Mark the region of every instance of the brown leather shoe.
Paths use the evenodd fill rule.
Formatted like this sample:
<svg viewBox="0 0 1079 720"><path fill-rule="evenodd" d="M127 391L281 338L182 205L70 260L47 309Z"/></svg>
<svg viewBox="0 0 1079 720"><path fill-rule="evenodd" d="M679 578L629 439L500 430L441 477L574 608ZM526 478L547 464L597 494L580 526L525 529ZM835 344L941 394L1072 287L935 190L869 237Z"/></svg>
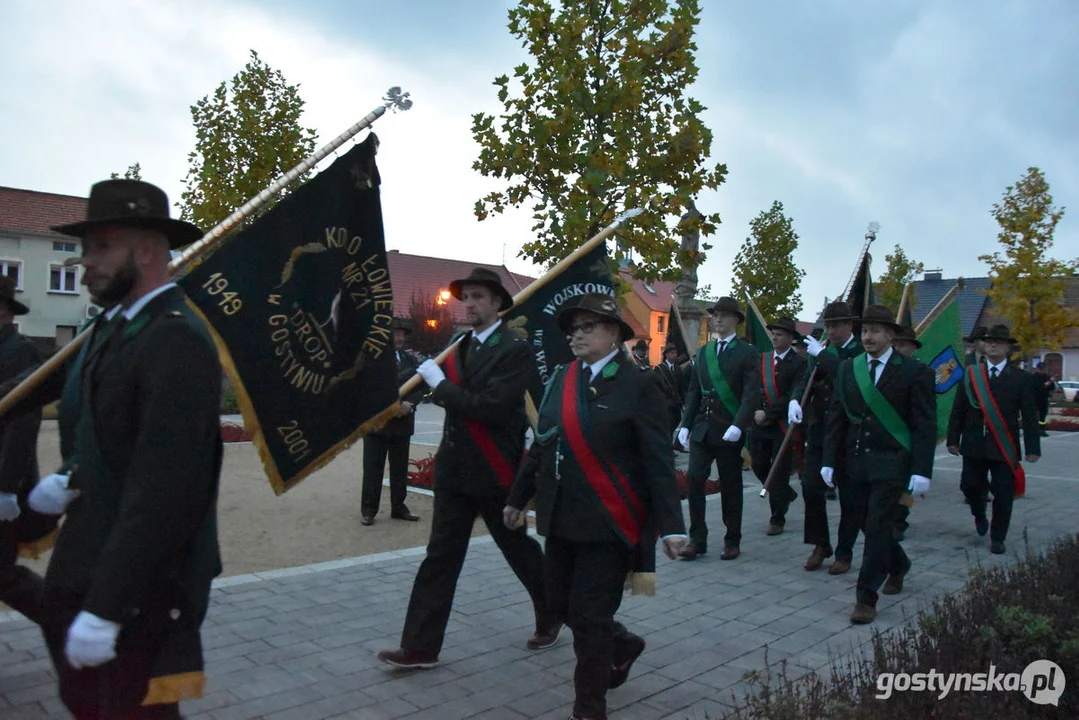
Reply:
<svg viewBox="0 0 1079 720"><path fill-rule="evenodd" d="M374 517L370 515L363 515L361 519L361 525L366 526L370 526L374 524Z"/></svg>
<svg viewBox="0 0 1079 720"><path fill-rule="evenodd" d="M875 607L866 604L858 603L855 608L850 617L851 624L866 624L870 623L875 619L876 613Z"/></svg>
<svg viewBox="0 0 1079 720"><path fill-rule="evenodd" d="M740 554L740 550L738 546L731 546L727 545L720 557L721 560L732 560L738 558Z"/></svg>
<svg viewBox="0 0 1079 720"><path fill-rule="evenodd" d="M391 519L410 521L417 521L421 518L406 509L404 510L391 513Z"/></svg>
<svg viewBox="0 0 1079 720"><path fill-rule="evenodd" d="M832 556L833 552L831 547L820 546L816 546L806 561L804 567L805 571L815 571L821 567L825 559Z"/></svg>
<svg viewBox="0 0 1079 720"><path fill-rule="evenodd" d="M638 636L634 636L632 640L628 643L628 655L624 661L613 666L609 675L608 688L613 689L621 686L627 679L631 668L636 659L642 654L645 648L645 643L644 639Z"/></svg>
<svg viewBox="0 0 1079 720"><path fill-rule="evenodd" d="M766 535L771 536L776 536L782 534L784 531L784 526L773 523L769 523L766 533Z"/></svg>
<svg viewBox="0 0 1079 720"><path fill-rule="evenodd" d="M377 656L379 660L394 667L410 669L430 669L436 667L439 663L437 653L432 653L399 648L395 650L384 650L379 652Z"/></svg>
<svg viewBox="0 0 1079 720"><path fill-rule="evenodd" d="M564 627L563 623L558 623L545 629L537 629L535 633L527 640L526 647L530 650L540 650L549 648L557 644L561 633Z"/></svg>
<svg viewBox="0 0 1079 720"><path fill-rule="evenodd" d="M830 575L838 575L846 573L851 569L851 560L844 558L837 558L830 567L828 571Z"/></svg>
<svg viewBox="0 0 1079 720"><path fill-rule="evenodd" d="M708 552L706 546L700 545L690 542L683 547L683 549L679 552L678 557L684 560L691 561L697 559L698 556L704 555Z"/></svg>
<svg viewBox="0 0 1079 720"><path fill-rule="evenodd" d="M881 590L882 594L889 595L895 595L900 593L903 589L903 584L905 573L901 574L889 574Z"/></svg>

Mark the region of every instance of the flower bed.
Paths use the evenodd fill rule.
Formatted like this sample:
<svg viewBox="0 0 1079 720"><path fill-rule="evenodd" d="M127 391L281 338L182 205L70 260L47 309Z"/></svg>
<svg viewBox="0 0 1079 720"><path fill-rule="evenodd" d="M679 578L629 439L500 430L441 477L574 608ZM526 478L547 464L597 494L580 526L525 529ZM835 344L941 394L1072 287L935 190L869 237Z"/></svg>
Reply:
<svg viewBox="0 0 1079 720"><path fill-rule="evenodd" d="M232 422L221 422L221 434L223 443L231 443L250 442L252 438L247 432L243 426Z"/></svg>

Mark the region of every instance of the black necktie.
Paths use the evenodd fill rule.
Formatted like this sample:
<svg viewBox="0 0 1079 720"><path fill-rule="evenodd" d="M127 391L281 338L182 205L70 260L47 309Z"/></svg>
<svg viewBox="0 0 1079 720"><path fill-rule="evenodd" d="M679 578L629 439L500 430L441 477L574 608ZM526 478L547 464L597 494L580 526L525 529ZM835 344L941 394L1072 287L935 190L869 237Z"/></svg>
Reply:
<svg viewBox="0 0 1079 720"><path fill-rule="evenodd" d="M783 358L781 356L775 355L774 358L774 367L778 367Z"/></svg>
<svg viewBox="0 0 1079 720"><path fill-rule="evenodd" d="M720 353L724 352L728 343L728 341L722 340L720 340L719 351Z"/></svg>
<svg viewBox="0 0 1079 720"><path fill-rule="evenodd" d="M998 376L998 371L997 367L992 367L990 371L990 373L991 379L995 380Z"/></svg>
<svg viewBox="0 0 1079 720"><path fill-rule="evenodd" d="M877 368L881 365L881 361L877 359L871 359L869 363L870 372L874 385L877 383Z"/></svg>
<svg viewBox="0 0 1079 720"><path fill-rule="evenodd" d="M480 349L481 349L482 345L477 336L473 335L469 345L467 356L467 363L470 367L477 361Z"/></svg>

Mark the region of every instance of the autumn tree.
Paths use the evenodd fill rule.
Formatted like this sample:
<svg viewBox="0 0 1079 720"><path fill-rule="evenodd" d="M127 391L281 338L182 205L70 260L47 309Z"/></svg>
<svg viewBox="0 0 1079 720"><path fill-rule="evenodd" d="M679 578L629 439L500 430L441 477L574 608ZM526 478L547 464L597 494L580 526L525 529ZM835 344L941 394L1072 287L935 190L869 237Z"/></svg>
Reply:
<svg viewBox="0 0 1079 720"><path fill-rule="evenodd" d="M877 302L891 308L893 312L897 312L901 302L905 287L924 271L924 265L920 262L915 262L909 258L899 244L896 244L892 253L885 256L887 266L886 270L876 281L875 295ZM914 299L909 297L908 302L913 304Z"/></svg>
<svg viewBox="0 0 1079 720"><path fill-rule="evenodd" d="M991 213L1001 228L997 238L1003 250L978 257L990 267L991 288L987 291L995 312L1010 323L1012 335L1028 356L1038 349L1056 350L1060 348L1069 329L1079 327L1079 314L1063 305L1064 293L1070 278L1079 268L1079 259L1059 260L1048 256L1054 242L1054 232L1066 209L1055 207L1044 174L1036 167L1031 167L1017 184L1007 187L1000 202L993 205Z"/></svg>
<svg viewBox="0 0 1079 720"><path fill-rule="evenodd" d="M799 288L805 272L794 263L793 254L798 246L798 235L793 228L793 220L785 216L783 204L777 199L768 211L763 211L750 222L750 236L746 238L734 261L733 294L743 303L751 297L769 323L779 316L797 317L803 306Z"/></svg>
<svg viewBox="0 0 1079 720"><path fill-rule="evenodd" d="M128 179L141 181L142 180L140 163L136 162L135 164L129 166L122 176L118 173L114 172L110 174L110 179Z"/></svg>
<svg viewBox="0 0 1079 720"><path fill-rule="evenodd" d="M217 224L313 152L316 134L313 129L301 127L300 120L304 105L298 86L289 84L281 72L270 67L251 49L249 63L228 83L222 82L211 96L205 96L190 108L196 132L196 147L189 155L189 169L184 181L186 189L182 194L181 218L207 229Z"/></svg>
<svg viewBox="0 0 1079 720"><path fill-rule="evenodd" d="M698 267L710 245L681 249L679 218L702 189L717 189L728 172L724 164L708 164L713 134L699 118L706 107L686 94L697 75L694 35L700 13L698 0L522 0L509 13L509 29L532 57L493 81L502 110L496 115L477 113L473 117L472 135L481 148L473 169L508 184L475 202L475 214L479 220L529 203L537 236L522 247L521 255L535 262L549 265L564 257L628 208L645 207L655 198L650 211L621 227L618 260L630 249L639 255L634 274L647 279L678 280L681 267ZM711 235L720 221L718 214L695 214L691 222L705 235Z"/></svg>

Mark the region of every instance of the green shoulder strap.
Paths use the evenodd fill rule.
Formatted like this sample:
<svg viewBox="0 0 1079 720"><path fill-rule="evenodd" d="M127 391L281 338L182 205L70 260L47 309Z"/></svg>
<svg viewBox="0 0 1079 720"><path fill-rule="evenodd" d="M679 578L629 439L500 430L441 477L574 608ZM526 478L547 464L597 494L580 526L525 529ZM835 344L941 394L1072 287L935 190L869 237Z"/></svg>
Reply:
<svg viewBox="0 0 1079 720"><path fill-rule="evenodd" d="M860 355L851 360L855 381L861 393L867 407L899 444L907 451L911 451L912 445L909 427L883 395L878 390L870 376L867 362L862 360Z"/></svg>
<svg viewBox="0 0 1079 720"><path fill-rule="evenodd" d="M732 417L736 416L739 408L739 402L723 375L720 367L714 341L710 342L701 348L698 358L698 366L707 368L707 373L699 373L702 390L706 395L710 393L717 395ZM712 387L710 388L705 385L705 374L709 379Z"/></svg>

